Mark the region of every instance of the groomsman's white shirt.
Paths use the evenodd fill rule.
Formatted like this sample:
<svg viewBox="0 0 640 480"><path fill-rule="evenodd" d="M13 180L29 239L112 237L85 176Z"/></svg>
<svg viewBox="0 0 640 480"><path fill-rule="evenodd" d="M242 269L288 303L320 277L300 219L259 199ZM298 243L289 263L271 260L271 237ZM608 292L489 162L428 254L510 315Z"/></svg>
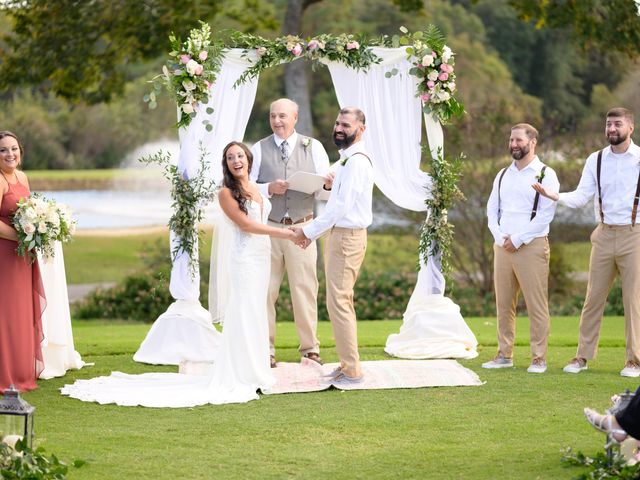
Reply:
<svg viewBox="0 0 640 480"><path fill-rule="evenodd" d="M519 171L514 162L507 168L501 183L500 194L501 220L498 225L498 187L500 171L494 180L493 187L487 206L488 225L497 246L504 246L504 235L510 235L514 247L518 248L523 244L527 244L536 238L548 236L549 230L549 224L552 220L556 209L556 202L540 196L536 217L531 221L531 214L536 193L532 186L537 180L543 165L536 155L528 166ZM542 184L546 189L555 193L559 191L559 183L555 171L547 166Z"/></svg>
<svg viewBox="0 0 640 480"><path fill-rule="evenodd" d="M640 169L640 148L632 142L625 153L620 154L612 153L610 145L603 149L601 172L601 179L602 207L604 215L604 223L611 225L630 225L633 205ZM593 197L596 221L601 222L599 211L597 181L597 158L598 152L594 152L588 158L585 164L580 181L576 189L572 192L560 193L558 202L572 208L582 207Z"/></svg>
<svg viewBox="0 0 640 480"><path fill-rule="evenodd" d="M311 138L311 150L312 158L316 172L314 173L325 176L329 170L330 162L326 151L322 145L318 140ZM250 180L257 183L262 160L260 142L260 140L252 145L251 150L253 157L253 162L252 169L250 173ZM291 152L298 140L298 135L295 130L287 140ZM258 187L264 196L271 197L268 191L268 183L258 184ZM320 200L326 200L328 197L321 188L316 194L316 198ZM279 150L281 144L285 141L274 133L273 138Z"/></svg>
<svg viewBox="0 0 640 480"><path fill-rule="evenodd" d="M360 141L344 150L340 150L340 160L334 165L336 174L333 183L330 197L323 212L309 224L303 228L304 233L307 238L314 240L334 226L345 228L367 228L372 222L372 193L374 181L373 167L369 159L371 155L366 152L364 142ZM345 164L341 163L344 159L348 159ZM367 156L361 155L355 153L363 153Z"/></svg>

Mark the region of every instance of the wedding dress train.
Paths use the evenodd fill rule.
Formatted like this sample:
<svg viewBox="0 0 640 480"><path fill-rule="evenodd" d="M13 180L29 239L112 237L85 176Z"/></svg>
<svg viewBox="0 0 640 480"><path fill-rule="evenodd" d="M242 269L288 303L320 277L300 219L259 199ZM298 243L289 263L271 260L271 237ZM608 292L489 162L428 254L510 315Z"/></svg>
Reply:
<svg viewBox="0 0 640 480"><path fill-rule="evenodd" d="M226 267L225 278L218 278L218 284L225 284L226 300L222 317L223 325L222 340L214 362L207 375L202 376L173 373L151 373L136 375L113 372L110 376L78 381L61 389L62 394L81 400L130 406L163 407L188 407L206 404L242 403L259 398L256 390L266 391L276 382L270 368L268 326L266 308L266 300L270 269L270 241L268 236L244 233L223 214L215 229L228 234L229 244L225 262ZM256 202L247 202L248 214L255 221L266 223L270 208L270 202L263 197L263 206Z"/></svg>

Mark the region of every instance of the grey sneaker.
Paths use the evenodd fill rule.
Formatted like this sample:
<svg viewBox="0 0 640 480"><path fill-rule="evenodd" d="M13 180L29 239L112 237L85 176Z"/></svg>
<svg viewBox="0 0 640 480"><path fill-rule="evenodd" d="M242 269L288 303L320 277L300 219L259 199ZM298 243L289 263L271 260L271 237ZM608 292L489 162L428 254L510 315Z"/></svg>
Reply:
<svg viewBox="0 0 640 480"><path fill-rule="evenodd" d="M587 360L579 357L574 357L562 370L567 373L571 373L576 374L582 371L587 369Z"/></svg>
<svg viewBox="0 0 640 480"><path fill-rule="evenodd" d="M509 368L513 367L513 362L511 358L505 358L502 354L498 354L493 360L486 362L482 364L482 368L488 369L492 369Z"/></svg>
<svg viewBox="0 0 640 480"><path fill-rule="evenodd" d="M530 373L543 373L547 370L547 366L546 362L543 358L535 357L532 361L530 366L528 367L527 372Z"/></svg>
<svg viewBox="0 0 640 480"><path fill-rule="evenodd" d="M342 373L340 373L331 380L331 384L337 387L346 387L362 383L364 380L364 375L360 375L359 377L350 377Z"/></svg>
<svg viewBox="0 0 640 480"><path fill-rule="evenodd" d="M624 368L620 371L621 376L628 377L640 377L640 365L632 361L627 361Z"/></svg>

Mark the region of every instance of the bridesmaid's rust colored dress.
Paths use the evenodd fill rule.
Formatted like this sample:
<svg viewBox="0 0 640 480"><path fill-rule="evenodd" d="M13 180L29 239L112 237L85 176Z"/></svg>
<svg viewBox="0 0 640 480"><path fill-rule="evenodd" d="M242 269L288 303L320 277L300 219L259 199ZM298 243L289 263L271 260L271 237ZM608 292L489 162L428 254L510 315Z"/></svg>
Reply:
<svg viewBox="0 0 640 480"><path fill-rule="evenodd" d="M33 390L37 387L36 379L43 368L42 354L40 345L42 338L41 315L46 303L37 260L32 265L27 259L16 254L17 242L0 238L0 392L7 390L11 384L21 391ZM12 217L17 208L17 201L30 195L29 188L19 182L13 184L9 183L9 189L2 197L0 208L0 221L12 226Z"/></svg>

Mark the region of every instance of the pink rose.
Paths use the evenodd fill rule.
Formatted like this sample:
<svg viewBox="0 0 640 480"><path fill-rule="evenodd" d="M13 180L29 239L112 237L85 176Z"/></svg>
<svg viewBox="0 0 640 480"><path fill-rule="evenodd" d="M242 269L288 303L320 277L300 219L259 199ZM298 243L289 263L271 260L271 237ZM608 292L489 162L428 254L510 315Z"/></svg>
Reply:
<svg viewBox="0 0 640 480"><path fill-rule="evenodd" d="M421 95L421 100L426 103L427 102L429 101L430 97L431 96L427 93L425 93Z"/></svg>
<svg viewBox="0 0 640 480"><path fill-rule="evenodd" d="M435 51L432 51L431 54L435 59L437 56L437 55Z"/></svg>
<svg viewBox="0 0 640 480"><path fill-rule="evenodd" d="M451 65L443 63L443 64L440 65L440 70L441 70L446 73L450 73L453 72L453 68Z"/></svg>
<svg viewBox="0 0 640 480"><path fill-rule="evenodd" d="M203 50L199 53L198 57L201 61L205 61L208 57L208 52Z"/></svg>
<svg viewBox="0 0 640 480"><path fill-rule="evenodd" d="M444 81L448 80L449 74L445 72L442 72L438 77L438 78L440 81Z"/></svg>
<svg viewBox="0 0 640 480"><path fill-rule="evenodd" d="M312 40L308 42L307 47L310 50L315 50L318 46L318 41L314 39L312 39Z"/></svg>
<svg viewBox="0 0 640 480"><path fill-rule="evenodd" d="M430 89L433 89L435 85L436 84L432 81L430 79L427 83L427 87Z"/></svg>
<svg viewBox="0 0 640 480"><path fill-rule="evenodd" d="M204 68L201 64L198 64L195 69L194 71L195 75L199 75L198 76L202 75Z"/></svg>
<svg viewBox="0 0 640 480"><path fill-rule="evenodd" d="M302 52L302 46L298 43L297 42L291 50L291 53L295 56L299 56Z"/></svg>
<svg viewBox="0 0 640 480"><path fill-rule="evenodd" d="M214 85L212 83L207 80L204 80L205 86L206 84L207 89L212 89L210 88Z"/></svg>
<svg viewBox="0 0 640 480"><path fill-rule="evenodd" d="M188 55L184 54L180 56L180 59L181 63L186 64L191 60L191 57Z"/></svg>
<svg viewBox="0 0 640 480"><path fill-rule="evenodd" d="M357 41L352 41L347 43L346 48L348 50L359 49L360 45Z"/></svg>

